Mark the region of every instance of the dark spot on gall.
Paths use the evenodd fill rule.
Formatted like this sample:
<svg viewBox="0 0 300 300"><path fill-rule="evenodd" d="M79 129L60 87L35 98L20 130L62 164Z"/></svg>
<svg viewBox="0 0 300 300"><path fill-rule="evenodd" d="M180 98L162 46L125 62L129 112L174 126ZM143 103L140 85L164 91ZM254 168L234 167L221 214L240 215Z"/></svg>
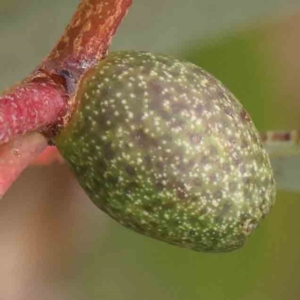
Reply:
<svg viewBox="0 0 300 300"><path fill-rule="evenodd" d="M135 139L137 143L139 146L148 150L152 147L157 147L157 141L153 138L146 134L143 129L138 129L134 134Z"/></svg>
<svg viewBox="0 0 300 300"><path fill-rule="evenodd" d="M207 207L204 207L200 210L199 215L201 216L205 215L206 213L207 215L208 209Z"/></svg>
<svg viewBox="0 0 300 300"><path fill-rule="evenodd" d="M192 133L190 135L189 133L189 138L191 143L193 144L197 144L196 145L200 143L203 139L203 135L202 134Z"/></svg>
<svg viewBox="0 0 300 300"><path fill-rule="evenodd" d="M187 199L188 197L187 193L186 193L185 189L184 189L180 187L178 187L176 191L177 197L180 199Z"/></svg>
<svg viewBox="0 0 300 300"><path fill-rule="evenodd" d="M155 186L156 190L160 192L161 191L164 189L164 185L160 182L156 183Z"/></svg>
<svg viewBox="0 0 300 300"><path fill-rule="evenodd" d="M161 207L163 210L169 210L174 209L174 208L176 205L176 203L172 202L169 202L162 204Z"/></svg>
<svg viewBox="0 0 300 300"><path fill-rule="evenodd" d="M233 118L235 114L232 108L228 107L226 107L223 109L226 114L232 118Z"/></svg>
<svg viewBox="0 0 300 300"><path fill-rule="evenodd" d="M225 220L223 219L226 218L229 212L230 214L231 210L231 209L233 205L233 204L229 202L226 202L222 207L216 218L215 217L216 222L220 223Z"/></svg>
<svg viewBox="0 0 300 300"><path fill-rule="evenodd" d="M115 155L115 151L114 153L111 143L108 143L104 145L103 150L103 154L106 159L109 160L113 159Z"/></svg>
<svg viewBox="0 0 300 300"><path fill-rule="evenodd" d="M222 197L222 191L219 189L218 189L213 193L213 197L216 199L221 199Z"/></svg>
<svg viewBox="0 0 300 300"><path fill-rule="evenodd" d="M118 184L119 180L118 177L115 176L111 174L107 174L105 177L107 182L110 184L114 185Z"/></svg>
<svg viewBox="0 0 300 300"><path fill-rule="evenodd" d="M183 110L188 108L186 104L182 101L176 101L178 102L173 102L171 105L172 114L177 114L183 111Z"/></svg>
<svg viewBox="0 0 300 300"><path fill-rule="evenodd" d="M203 181L199 178L195 178L193 181L193 184L198 187L201 187L203 185ZM198 199L198 198L199 197L195 198Z"/></svg>
<svg viewBox="0 0 300 300"><path fill-rule="evenodd" d="M147 205L143 205L143 209L148 212L151 213L154 211L154 207L152 205L146 204Z"/></svg>
<svg viewBox="0 0 300 300"><path fill-rule="evenodd" d="M243 123L244 122L250 122L251 120L251 119L248 113L245 109L242 109L241 113L240 111L240 117Z"/></svg>
<svg viewBox="0 0 300 300"><path fill-rule="evenodd" d="M155 162L157 163L155 164L158 170L163 171L164 170L164 166L163 162L157 161L159 162Z"/></svg>
<svg viewBox="0 0 300 300"><path fill-rule="evenodd" d="M128 175L132 176L136 176L136 172L134 168L132 166L128 165L126 167L125 165L125 170Z"/></svg>
<svg viewBox="0 0 300 300"><path fill-rule="evenodd" d="M138 187L139 189L139 184L137 182L133 181L131 182L126 185L126 190L131 191L133 191L137 189Z"/></svg>

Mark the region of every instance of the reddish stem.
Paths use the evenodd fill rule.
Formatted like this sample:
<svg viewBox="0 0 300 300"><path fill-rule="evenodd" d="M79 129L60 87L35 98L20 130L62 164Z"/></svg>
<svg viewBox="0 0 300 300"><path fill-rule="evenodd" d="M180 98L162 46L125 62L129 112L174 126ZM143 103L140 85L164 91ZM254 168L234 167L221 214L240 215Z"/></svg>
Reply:
<svg viewBox="0 0 300 300"><path fill-rule="evenodd" d="M62 157L59 153L56 147L50 146L49 146L37 157L32 161L31 165L34 166L43 166L59 163L59 164L64 163L64 159Z"/></svg>
<svg viewBox="0 0 300 300"><path fill-rule="evenodd" d="M12 141L6 144L0 146L0 198L4 195L7 190L16 179L19 175L28 165L32 160L35 157L43 151L47 146L47 139L42 135L36 132L34 133L30 133L26 135L17 137Z"/></svg>
<svg viewBox="0 0 300 300"><path fill-rule="evenodd" d="M68 101L75 91L79 79L82 73L104 57L111 41L112 37L131 3L131 0L82 0L63 36L47 58L37 69L37 70L18 86L9 92L0 97L0 144L6 142L16 135L31 131L37 130L49 125L48 131L45 133L51 136L54 130L61 121L61 117L68 114Z"/></svg>
<svg viewBox="0 0 300 300"><path fill-rule="evenodd" d="M106 55L113 36L132 2L132 0L82 0L77 10L58 43L47 58L38 69L48 74L59 74L64 70L68 70L71 74L73 80L77 81L82 73L94 65Z"/></svg>
<svg viewBox="0 0 300 300"><path fill-rule="evenodd" d="M0 146L0 195L3 194L20 173L46 146L46 139L40 134L34 133L21 137L15 136L37 130L42 130L44 134L50 137L56 133L59 125L63 125L71 111L72 97L76 89L78 81L83 73L106 55L108 47L115 32L130 5L133 0L82 0L64 34L45 61L25 80L18 86L0 96L0 144L15 138L12 142ZM13 156L11 150L17 144L19 156ZM49 157L48 151L39 161L44 161L45 157Z"/></svg>
<svg viewBox="0 0 300 300"><path fill-rule="evenodd" d="M13 89L13 90L0 96L0 144L8 142L14 136L39 129L50 124L58 123L60 117L61 117L65 114L67 106L64 97L63 92L53 84L44 82L33 82L29 83L26 83Z"/></svg>

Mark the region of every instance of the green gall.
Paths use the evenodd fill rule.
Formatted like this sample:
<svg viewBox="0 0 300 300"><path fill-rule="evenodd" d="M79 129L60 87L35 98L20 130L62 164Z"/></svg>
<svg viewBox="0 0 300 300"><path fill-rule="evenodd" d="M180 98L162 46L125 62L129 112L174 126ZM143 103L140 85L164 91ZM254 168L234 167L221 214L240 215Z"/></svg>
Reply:
<svg viewBox="0 0 300 300"><path fill-rule="evenodd" d="M95 204L113 218L123 225L140 233L169 243L198 251L225 252L239 248L243 245L247 237L269 211L275 200L275 184L268 156L261 143L259 135L249 115L238 101L219 81L199 67L187 62L183 62L171 57L143 52L126 51L111 54L83 77L76 94L74 111L68 124L56 139L57 147L76 175L81 185Z"/></svg>

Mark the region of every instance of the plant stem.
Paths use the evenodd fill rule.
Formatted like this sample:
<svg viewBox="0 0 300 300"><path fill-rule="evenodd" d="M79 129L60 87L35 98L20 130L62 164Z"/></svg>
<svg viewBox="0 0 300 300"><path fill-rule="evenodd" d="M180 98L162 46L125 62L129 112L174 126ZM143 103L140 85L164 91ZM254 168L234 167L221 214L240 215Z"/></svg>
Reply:
<svg viewBox="0 0 300 300"><path fill-rule="evenodd" d="M7 142L17 135L23 134L26 132L34 131L50 124L56 123L63 115L66 111L66 101L64 98L63 92L53 84L42 82L32 82L17 87L8 93L6 93L0 97L0 144Z"/></svg>
<svg viewBox="0 0 300 300"><path fill-rule="evenodd" d="M58 151L56 147L50 146L49 146L37 157L31 162L31 166L46 166L54 164L61 164L65 162L64 160Z"/></svg>
<svg viewBox="0 0 300 300"><path fill-rule="evenodd" d="M7 142L17 135L36 130L49 126L48 130L44 132L49 136L53 135L53 131L61 122L63 116L69 113L68 108L71 109L68 102L74 93L79 79L84 71L90 68L105 56L113 36L122 19L125 15L132 0L82 0L70 23L67 27L64 34L50 54L32 74L19 85L0 97L0 144Z"/></svg>
<svg viewBox="0 0 300 300"><path fill-rule="evenodd" d="M16 138L12 141L6 144L0 146L0 198L4 195L7 190L20 174L29 164L32 160L34 158L42 152L46 148L48 143L46 138L42 134L35 132L26 135L20 136Z"/></svg>
<svg viewBox="0 0 300 300"><path fill-rule="evenodd" d="M41 133L30 133L38 130L50 139L60 127L64 125L72 110L72 99L81 75L105 56L113 36L122 19L126 14L132 0L82 0L63 36L47 58L21 83L0 96L0 145L0 166L0 197L5 192L25 167L47 147L47 139Z"/></svg>
<svg viewBox="0 0 300 300"><path fill-rule="evenodd" d="M100 60L106 56L111 40L133 0L82 0L65 31L58 43L44 62L40 65L39 69L49 74L58 74L62 71L67 70L70 75L75 82L79 79L83 72L96 64Z"/></svg>

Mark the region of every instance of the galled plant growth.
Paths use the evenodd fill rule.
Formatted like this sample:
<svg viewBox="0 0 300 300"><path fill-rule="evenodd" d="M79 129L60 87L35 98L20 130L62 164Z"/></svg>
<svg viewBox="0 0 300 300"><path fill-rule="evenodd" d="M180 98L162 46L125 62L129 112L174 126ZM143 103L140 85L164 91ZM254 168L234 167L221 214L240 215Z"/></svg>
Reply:
<svg viewBox="0 0 300 300"><path fill-rule="evenodd" d="M131 0L117 0L109 1L83 0L61 40L45 61L25 81L0 97L0 137L2 143L0 185L2 194L25 167L45 148L47 143L54 144L77 176L79 182L96 205L120 223L133 230L166 242L199 251L228 251L236 249L243 245L246 238L269 211L275 200L275 184L269 158L261 142L260 136L247 112L229 91L211 75L199 67L168 56L144 52L128 51L106 54L111 38L130 4Z"/></svg>

